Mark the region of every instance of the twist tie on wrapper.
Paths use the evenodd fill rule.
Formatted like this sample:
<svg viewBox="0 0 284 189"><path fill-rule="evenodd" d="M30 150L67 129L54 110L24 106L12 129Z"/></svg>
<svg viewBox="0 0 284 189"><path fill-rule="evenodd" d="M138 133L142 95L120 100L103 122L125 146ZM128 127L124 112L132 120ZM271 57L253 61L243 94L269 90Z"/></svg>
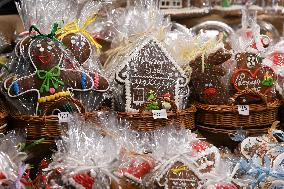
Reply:
<svg viewBox="0 0 284 189"><path fill-rule="evenodd" d="M86 37L95 47L96 45L97 50L101 49L102 47L86 29L87 29L87 27L94 23L96 21L96 17L90 16L89 16L82 27L79 27L78 20L76 20L68 24L62 28L57 31L56 34L56 35L60 35L58 37L59 40L61 40L66 36L73 33L80 33Z"/></svg>
<svg viewBox="0 0 284 189"><path fill-rule="evenodd" d="M56 66L51 69L52 70L47 71L43 70L37 70L36 72L36 76L37 74L38 78L44 80L40 88L40 93L47 92L49 92L50 88L50 82L51 82L54 88L57 89L58 89L59 85L64 85L64 82L58 78L60 75L60 70L59 66Z"/></svg>
<svg viewBox="0 0 284 189"><path fill-rule="evenodd" d="M59 42L60 43L55 36L58 29L58 24L56 23L54 23L52 27L52 29L50 33L48 34L42 34L39 30L35 25L32 25L29 30L29 34L32 39L39 39L48 38L56 42ZM39 34L32 36L32 32L35 31Z"/></svg>

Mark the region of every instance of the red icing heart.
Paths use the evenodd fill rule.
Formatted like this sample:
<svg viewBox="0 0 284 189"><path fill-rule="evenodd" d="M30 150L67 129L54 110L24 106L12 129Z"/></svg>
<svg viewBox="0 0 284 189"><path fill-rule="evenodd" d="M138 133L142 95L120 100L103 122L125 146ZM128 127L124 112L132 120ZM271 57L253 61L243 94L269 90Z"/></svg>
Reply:
<svg viewBox="0 0 284 189"><path fill-rule="evenodd" d="M276 75L274 71L269 67L259 67L253 74L250 70L246 69L238 69L233 73L232 78L232 82L236 90L241 91L247 89L255 89L263 94L267 94L268 93L272 90L272 86L263 86L262 83L263 79L264 81L264 76L267 71L271 77L272 77L275 82L276 78Z"/></svg>
<svg viewBox="0 0 284 189"><path fill-rule="evenodd" d="M95 179L88 174L80 173L82 174L77 174L72 177L75 182L81 185L86 189L92 189L93 184L94 186Z"/></svg>
<svg viewBox="0 0 284 189"><path fill-rule="evenodd" d="M273 52L269 58L274 64L280 66L284 66L284 53L280 53L276 52L274 54Z"/></svg>
<svg viewBox="0 0 284 189"><path fill-rule="evenodd" d="M118 171L122 173L127 173L134 176L135 177L139 179L140 179L152 170L154 166L154 162L145 160L144 161L140 163L133 161L131 163L128 167L124 167L120 168L119 169Z"/></svg>
<svg viewBox="0 0 284 189"><path fill-rule="evenodd" d="M207 149L210 145L208 142L199 140L194 142L191 144L191 145L193 149L197 152L201 152Z"/></svg>
<svg viewBox="0 0 284 189"><path fill-rule="evenodd" d="M203 93L204 93L205 96L210 96L216 94L217 90L216 92L216 88L212 87L208 87L210 88L206 88Z"/></svg>
<svg viewBox="0 0 284 189"><path fill-rule="evenodd" d="M6 179L6 175L2 172L0 172L0 180L2 180Z"/></svg>

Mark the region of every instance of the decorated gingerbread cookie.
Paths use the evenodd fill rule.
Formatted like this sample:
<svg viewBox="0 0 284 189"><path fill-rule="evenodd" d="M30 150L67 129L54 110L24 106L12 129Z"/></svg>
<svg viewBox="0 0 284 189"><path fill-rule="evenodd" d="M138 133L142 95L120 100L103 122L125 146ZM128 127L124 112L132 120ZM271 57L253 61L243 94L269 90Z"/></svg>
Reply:
<svg viewBox="0 0 284 189"><path fill-rule="evenodd" d="M242 91L248 89L253 89L265 95L269 95L269 93L273 93L273 91L276 79L276 75L273 69L269 67L265 66L262 66L262 59L256 54L245 52L243 53L238 53L235 57L235 58L237 62L237 67L232 75L232 80L231 80L234 87L237 91Z"/></svg>
<svg viewBox="0 0 284 189"><path fill-rule="evenodd" d="M81 26L79 26L79 21L77 20L70 23L65 26L61 29L57 31L57 37L71 52L75 58L80 64L84 66L90 59L93 54L93 47L94 45L98 51L99 49L103 47L96 41L92 35L92 34L87 31L87 27L95 22L96 18L97 17L88 17L84 24Z"/></svg>
<svg viewBox="0 0 284 189"><path fill-rule="evenodd" d="M193 70L192 79L193 84L195 91L194 91L198 98L198 102L209 104L226 104L229 98L228 91L224 83L223 78L226 72L222 64L231 58L231 53L224 49L220 49L215 52L209 54L203 61L201 55L194 60L189 63Z"/></svg>
<svg viewBox="0 0 284 189"><path fill-rule="evenodd" d="M245 158L250 159L255 155L256 155L259 157L259 161L262 162L262 159L261 159L270 149L270 144L269 146L270 140L268 137L262 136L264 137L249 137L242 141L240 148L242 154Z"/></svg>
<svg viewBox="0 0 284 189"><path fill-rule="evenodd" d="M201 175L196 169L191 162L186 160L186 158L184 159L179 159L177 158L171 162L165 167L161 168L162 171L160 173L157 177L156 180L159 186L164 186L162 187L170 189L181 188L198 188L202 185L200 183L201 179Z"/></svg>
<svg viewBox="0 0 284 189"><path fill-rule="evenodd" d="M176 104L178 108L182 108L182 104L186 103L189 94L189 90L183 90L188 88L188 76L186 76L184 71L178 66L176 62L157 39L149 37L136 47L133 52L129 53L121 66L116 72L116 79L118 86L123 86L124 90L122 88L124 94L121 94L122 97L118 98L115 103L119 111L126 111L133 112L138 111L147 100L147 97L150 91L154 91L157 97L162 97L165 93L170 93L170 100ZM122 103L123 109L120 108ZM185 91L188 94L184 94Z"/></svg>
<svg viewBox="0 0 284 189"><path fill-rule="evenodd" d="M29 93L37 96L38 98L36 113L43 113L37 110L51 112L54 110L42 110L49 106L47 104L56 102L60 106L56 109L59 111L66 111L66 105L74 111L79 112L81 111L79 107L72 99L72 91L87 91L92 89L94 85L93 79L85 72L78 70L61 68L62 64L64 53L58 41L53 36L46 36L39 34L34 36L32 41L30 43L28 50L29 62L31 65L31 74L18 78L14 76L5 80L4 86L8 91L8 95L11 97L18 97L26 93Z"/></svg>
<svg viewBox="0 0 284 189"><path fill-rule="evenodd" d="M199 141L192 142L191 145L192 149L196 152L196 156L192 158L198 165L197 169L202 173L209 173L214 172L217 167L219 166L220 160L220 153L218 149L219 148L217 148L211 144L205 141L197 140Z"/></svg>

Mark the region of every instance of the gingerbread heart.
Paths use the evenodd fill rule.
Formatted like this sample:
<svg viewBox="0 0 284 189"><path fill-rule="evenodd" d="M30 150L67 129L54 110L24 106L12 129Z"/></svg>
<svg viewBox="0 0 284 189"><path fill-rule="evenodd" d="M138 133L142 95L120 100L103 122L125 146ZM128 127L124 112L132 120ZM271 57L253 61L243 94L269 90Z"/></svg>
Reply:
<svg viewBox="0 0 284 189"><path fill-rule="evenodd" d="M272 91L273 86L276 79L276 75L274 71L269 67L260 67L254 72L251 71L247 69L238 69L233 73L232 78L232 82L236 90L240 91L248 89L254 89L259 92L263 94L266 94Z"/></svg>

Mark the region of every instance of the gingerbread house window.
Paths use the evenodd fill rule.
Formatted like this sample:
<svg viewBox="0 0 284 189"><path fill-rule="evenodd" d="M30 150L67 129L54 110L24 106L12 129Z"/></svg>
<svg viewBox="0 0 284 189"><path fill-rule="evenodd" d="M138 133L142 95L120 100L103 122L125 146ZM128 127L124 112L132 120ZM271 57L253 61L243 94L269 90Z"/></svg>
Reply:
<svg viewBox="0 0 284 189"><path fill-rule="evenodd" d="M145 91L144 93L144 88L134 88L133 91L133 103L137 105L140 105L144 103L145 101L144 95Z"/></svg>
<svg viewBox="0 0 284 189"><path fill-rule="evenodd" d="M160 8L182 8L182 0L160 0L159 5Z"/></svg>

